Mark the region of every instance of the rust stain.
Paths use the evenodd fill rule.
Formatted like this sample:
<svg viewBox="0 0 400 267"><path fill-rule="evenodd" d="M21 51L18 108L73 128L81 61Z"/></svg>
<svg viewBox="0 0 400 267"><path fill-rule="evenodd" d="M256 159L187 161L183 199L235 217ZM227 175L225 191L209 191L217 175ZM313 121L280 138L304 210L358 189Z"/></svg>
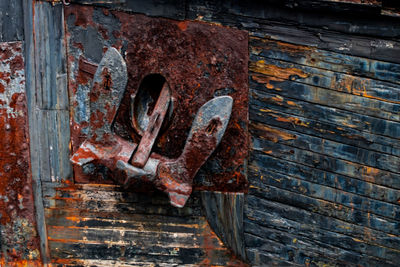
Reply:
<svg viewBox="0 0 400 267"><path fill-rule="evenodd" d="M297 136L293 134L290 134L286 132L276 129L270 127L265 125L256 123L252 123L251 125L250 123L250 130L253 131L259 131L263 134L262 135L261 137L265 139L276 143L277 142L282 140L284 141L293 140L297 138Z"/></svg>
<svg viewBox="0 0 400 267"><path fill-rule="evenodd" d="M291 123L295 125L303 126L304 127L308 127L308 124L303 122L303 121L297 118L293 117L284 118L282 117L278 117L277 116L276 121L282 122L286 122Z"/></svg>
<svg viewBox="0 0 400 267"><path fill-rule="evenodd" d="M202 266L216 266L210 264L215 261L216 254L212 253L218 250L226 250L226 254L230 256L230 259L225 266L240 267L248 267L249 265L236 258L232 252L226 248L225 248L223 243L211 228L207 221L205 221L199 225L201 225L201 233L202 245L205 250L206 254L205 258L204 258L200 264Z"/></svg>
<svg viewBox="0 0 400 267"><path fill-rule="evenodd" d="M1 87L0 98L1 102L0 107L0 171L1 175L0 184L0 243L2 247L0 254L0 261L6 266L26 266L40 263L39 240L36 231L32 185L32 179L30 170L29 144L27 110L25 95L25 86L24 67L21 42L12 42L10 43L0 43L0 83Z"/></svg>

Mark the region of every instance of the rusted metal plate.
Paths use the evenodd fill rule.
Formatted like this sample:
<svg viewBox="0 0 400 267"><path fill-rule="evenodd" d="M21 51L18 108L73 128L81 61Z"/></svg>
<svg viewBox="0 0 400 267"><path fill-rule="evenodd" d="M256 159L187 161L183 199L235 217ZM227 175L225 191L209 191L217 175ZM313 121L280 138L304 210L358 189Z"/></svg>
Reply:
<svg viewBox="0 0 400 267"><path fill-rule="evenodd" d="M27 109L26 104L24 66L21 42L12 42L8 43L0 43L0 165L0 266L11 266L21 264L29 264L33 266L39 265L40 258L39 247L39 241L36 231L30 165Z"/></svg>
<svg viewBox="0 0 400 267"><path fill-rule="evenodd" d="M195 182L195 188L200 189L227 191L245 191L247 184L245 169L245 161L247 156L248 140L247 128L248 120L248 87L247 83L248 37L246 32L214 25L189 21L180 22L166 19L152 18L141 15L134 15L116 11L72 5L66 8L67 33L69 46L71 113L71 139L73 152L85 140L90 130L89 99L93 76L93 64L98 64L106 47L112 46L120 50L127 63L128 85L114 124L114 131L123 138L138 144L141 138L130 125L130 95L137 93L141 81L149 74L160 74L167 80L172 96L176 100L173 112L166 128L161 130L152 151L172 159L177 158L181 155L192 123L196 113L201 106L215 96L228 95L234 99L232 116L220 145L200 171ZM95 175L101 172L94 172L90 175L86 175L80 170L75 168L75 182L100 182L111 183L107 175Z"/></svg>

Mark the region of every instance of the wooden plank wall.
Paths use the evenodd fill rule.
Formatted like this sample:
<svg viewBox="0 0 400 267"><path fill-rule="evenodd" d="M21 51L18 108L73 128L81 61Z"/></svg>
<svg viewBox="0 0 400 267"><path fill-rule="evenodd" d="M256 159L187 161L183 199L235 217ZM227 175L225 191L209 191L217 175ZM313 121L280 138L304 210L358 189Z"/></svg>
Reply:
<svg viewBox="0 0 400 267"><path fill-rule="evenodd" d="M248 30L250 35L250 114L252 142L248 176L250 187L245 202L244 232L247 256L252 265L303 266L340 265L357 266L395 266L400 257L399 206L400 192L399 137L400 43L398 39L400 32L399 22L396 18L383 17L372 8L365 8L357 4L346 4L345 9L331 1L313 1L312 9L298 8L297 1L249 1L241 4L235 1L193 1L173 4L174 8L145 11L150 15L194 19ZM75 187L71 192L51 181L51 171L43 173L45 195L44 206L48 222L49 250L60 265L111 264L127 255L133 259L128 265L143 264L147 258L160 259L158 264L183 264L182 259L194 255L203 261L209 257L201 250L189 249L186 255L183 249L175 252L169 248L162 250L155 244L155 252L145 246L135 252L127 250L135 236L143 235L139 240L146 240L148 234L168 240L177 239L182 232L198 238L202 230L197 230L204 220L195 197L191 206L181 212L169 210L163 199L154 198L149 203L137 196L122 196L117 187ZM46 97L37 104L40 110L58 110L53 105L47 106ZM57 234L71 229L69 242L61 242ZM162 221L155 229L157 233L140 233L140 229L152 229L150 224ZM138 199L146 205L135 205L137 214L124 202L133 203ZM109 234L123 243L105 245ZM121 9L135 11L134 3ZM225 261L214 264L228 264L230 258L224 256ZM318 2L324 2L324 9L318 10ZM51 151L46 143L40 151ZM181 239L183 244L189 244L188 240ZM336 8L331 13L330 4ZM57 212L65 212L57 217Z"/></svg>
<svg viewBox="0 0 400 267"><path fill-rule="evenodd" d="M247 253L250 262L255 265L301 266L396 266L400 256L400 212L399 103L400 81L399 24L386 17L370 17L370 22L361 14L351 16L339 13L295 10L278 6L265 7L254 5L250 2L245 4L203 5L189 6L189 17L248 29L251 35L250 44L249 80L250 84L250 129L252 136L252 149L249 161L248 177L250 185L245 206L245 220L244 225Z"/></svg>
<svg viewBox="0 0 400 267"><path fill-rule="evenodd" d="M47 264L50 256L47 241L47 233L43 202L42 183L47 182L53 182L55 187L59 181L67 181L72 178L72 171L69 160L69 112L67 86L66 64L65 57L63 8L61 4L53 5L49 3L31 0L27 0L22 2L24 10L25 58L26 83L29 121L31 164L36 217L40 239L40 246L43 263Z"/></svg>
<svg viewBox="0 0 400 267"><path fill-rule="evenodd" d="M60 184L58 188L54 188L55 183L44 183L43 187L49 249L52 263L56 266L244 266L241 261L237 260L211 229L203 214L199 192L192 195L185 207L180 209L170 205L168 197L160 193L150 195L127 192L114 185L79 184L67 186Z"/></svg>

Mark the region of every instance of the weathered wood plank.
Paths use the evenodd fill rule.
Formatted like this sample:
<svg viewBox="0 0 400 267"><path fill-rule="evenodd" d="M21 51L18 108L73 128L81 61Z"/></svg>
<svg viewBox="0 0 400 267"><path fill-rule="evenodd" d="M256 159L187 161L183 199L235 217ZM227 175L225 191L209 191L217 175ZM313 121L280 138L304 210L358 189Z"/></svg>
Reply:
<svg viewBox="0 0 400 267"><path fill-rule="evenodd" d="M395 173L400 171L400 158L393 156L368 150L361 148L356 142L352 145L344 144L339 136L341 131L334 126L330 127L328 123L323 123L318 120L314 120L303 117L283 113L265 109L262 107L258 107L255 105L250 106L250 119L254 121L281 128L306 134L324 138L324 142L323 144L324 150L331 150L338 158L362 164L384 170L390 171Z"/></svg>
<svg viewBox="0 0 400 267"><path fill-rule="evenodd" d="M297 178L306 180L317 184L324 185L365 197L382 201L388 204L388 209L392 209L390 203L396 206L392 208L395 209L399 203L400 195L400 190L395 190L390 188L384 187L335 173L336 160L330 158L321 156L315 153L281 145L269 142L261 142L266 145L262 148L271 157L265 160L267 164L261 168L266 171L274 171L287 174ZM338 162L338 166L343 162Z"/></svg>
<svg viewBox="0 0 400 267"><path fill-rule="evenodd" d="M249 190L249 193L257 197L291 206L320 214L327 217L330 217L345 221L350 223L360 225L390 234L398 235L398 229L400 226L399 221L386 218L346 206L339 202L333 202L311 197L298 192L291 191L268 185L263 187L251 186Z"/></svg>
<svg viewBox="0 0 400 267"><path fill-rule="evenodd" d="M34 5L33 0L28 0L26 1L22 1L23 7L23 15L25 47L25 67L27 104L28 108L29 128L31 165L35 206L36 217L38 233L40 238L40 245L41 257L43 264L47 264L49 261L49 252L47 240L47 236L43 203L41 183L40 168L42 164L40 160L40 145L38 131L33 128L38 122L37 118L38 114L36 111L36 94L35 89L37 84L35 70L36 65L35 56L35 39L36 37L34 33Z"/></svg>
<svg viewBox="0 0 400 267"><path fill-rule="evenodd" d="M64 241L65 243L104 244L124 246L132 246L147 247L149 248L157 246L172 250L175 248L201 248L201 235L197 230L199 227L191 229L194 231L184 233L169 231L163 231L156 229L152 231L146 228L136 230L122 227L82 227L69 227L51 226L47 228L50 240ZM212 246L219 246L218 239L214 239Z"/></svg>
<svg viewBox="0 0 400 267"><path fill-rule="evenodd" d="M315 43L310 43L307 39L306 44L299 42L295 45L285 42L269 40L267 39L254 37L250 39L250 49L256 48L251 52L263 57L295 63L308 66L341 73L367 77L399 84L400 72L400 64L392 63L382 60L372 60L367 58L355 56L354 53L349 55L345 54L341 51L333 52L315 48ZM339 37L331 43L326 44L333 45L337 42L341 42L340 45L343 46L343 38ZM306 40L305 35L302 39Z"/></svg>
<svg viewBox="0 0 400 267"><path fill-rule="evenodd" d="M250 76L256 76L252 79L261 83L269 89L272 89L269 80L276 82L290 80L313 86L321 87L339 92L350 94L364 98L353 98L359 101L364 101L363 103L367 105L379 105L380 101L392 103L396 104L400 103L400 85L394 83L377 80L370 78L362 77L308 66L284 61L271 58L262 57L257 55L258 52L257 47L252 47L253 52L250 56L250 70L256 73ZM261 73L277 79L262 79L263 75L256 74ZM371 103L365 101L370 100Z"/></svg>
<svg viewBox="0 0 400 267"><path fill-rule="evenodd" d="M202 202L207 220L211 227L226 245L233 250L234 253L242 259L246 260L243 232L243 215L244 193L219 192L203 191L201 193Z"/></svg>
<svg viewBox="0 0 400 267"><path fill-rule="evenodd" d="M301 80L301 78L298 79L294 76L301 75L308 75L297 71L294 69L278 69L280 68L271 69L271 65L265 64L265 60L261 60L254 63L255 67L250 66L252 70L258 73L268 74L271 72L279 73L276 76L281 74L289 78L286 79L256 74L251 75L251 80L250 85L253 90L262 91L269 93L273 93L288 97L305 101L312 103L354 112L356 113L387 120L399 121L400 117L398 114L400 101L396 101L392 103L382 101L371 98L358 96L344 92L335 91L303 83L300 81L292 81L295 80ZM396 93L389 86L386 90ZM337 81L332 84L339 84ZM290 74L295 72L299 74ZM351 87L349 91L354 90ZM362 89L357 92L363 92Z"/></svg>
<svg viewBox="0 0 400 267"><path fill-rule="evenodd" d="M22 0L16 0L12 1L0 1L0 42L20 41L24 40L24 17L22 16L23 12L23 5Z"/></svg>
<svg viewBox="0 0 400 267"><path fill-rule="evenodd" d="M349 236L355 240L361 240L372 245L396 249L398 250L400 243L400 236L386 233L360 225L349 223L341 220L300 209L284 204L266 200L250 195L249 195L246 200L245 210L247 218L246 219L258 224L268 226L270 222L264 217L267 217L274 222L281 222L278 227L286 227L286 231L303 234L307 237L312 232L323 232L327 231L345 236ZM291 227L295 224L299 227Z"/></svg>
<svg viewBox="0 0 400 267"><path fill-rule="evenodd" d="M268 238L268 241L272 241L286 244L284 251L293 251L294 255L286 254L287 259L291 259L297 263L304 263L304 256L311 258L313 262L320 261L326 261L326 263L347 264L359 264L363 266L376 266L382 264L389 266L395 266L395 260L400 254L392 250L388 250L377 246L371 246L348 237L335 235L331 235L327 232L322 233L322 237L318 235L321 234L312 232L307 236L301 235L297 232L288 233L286 229L291 226L289 224L279 227L279 219L271 220L265 219L272 224L261 226L250 221L245 221L247 234L246 239L250 247L260 245L265 249L265 245L262 240ZM288 223L284 219L281 224ZM339 260L337 255L341 255Z"/></svg>
<svg viewBox="0 0 400 267"><path fill-rule="evenodd" d="M258 142L264 140L281 143L307 151L311 151L314 152L313 156L322 158L320 160L309 162L313 164L313 166L321 168L325 170L352 177L360 180L366 184L363 185L372 190L370 186L381 185L389 188L400 189L400 175L396 173L386 171L345 160L338 159L332 151L323 149L325 140L321 138L283 129L252 122L249 128L253 136L254 142ZM372 185L368 185L367 183L372 183Z"/></svg>
<svg viewBox="0 0 400 267"><path fill-rule="evenodd" d="M43 109L68 109L68 96L65 77L66 77L66 63L64 34L63 5L57 5L53 6L49 3L37 2L35 5L35 15L34 19L35 27L35 55L37 74L36 78L39 83L36 89L36 99L37 107Z"/></svg>
<svg viewBox="0 0 400 267"><path fill-rule="evenodd" d="M326 185L317 184L300 179L294 176L283 174L279 169L275 171L269 170L262 174L263 180L248 178L254 186L265 185L277 187L307 196L328 201L335 203L339 203L346 207L360 210L366 213L380 215L395 220L399 220L400 216L400 206L376 200L351 193ZM250 168L249 172L252 176L254 173ZM262 158L268 161L269 156L267 156ZM295 168L299 166L295 164L291 165ZM325 177L318 177L318 178L322 179Z"/></svg>
<svg viewBox="0 0 400 267"><path fill-rule="evenodd" d="M114 201L105 202L92 200L86 201L70 199L66 200L54 199L56 200L44 200L44 208L50 208L56 206L55 210L56 209L80 210L87 211L94 211L99 212L103 211L114 212L127 212L131 213L152 214L157 214L179 216L201 216L201 208L196 208L186 207L181 209L173 208L175 207L163 206L161 209L160 205L147 205L141 206L139 202L137 205L133 205L130 203L121 203Z"/></svg>
<svg viewBox="0 0 400 267"><path fill-rule="evenodd" d="M276 255L263 251L259 251L261 250L253 248L249 248L246 250L249 260L256 266L262 266L261 264L268 266L280 267L285 266L304 266L304 264L296 264L296 263L284 260L280 255Z"/></svg>
<svg viewBox="0 0 400 267"><path fill-rule="evenodd" d="M98 259L100 260L90 259L78 259L71 258L67 259L55 259L51 262L57 266L68 267L88 266L105 267L113 266L124 267L154 267L155 263L153 262L149 262L138 260L132 260L126 259L122 260L106 260ZM189 264L169 263L165 263L159 262L156 266L163 267L175 267L179 266L190 267L197 267L199 264Z"/></svg>
<svg viewBox="0 0 400 267"><path fill-rule="evenodd" d="M388 121L366 116L354 114L349 111L345 111L301 101L283 96L262 92L250 91L250 98L251 104L255 107L260 107L260 110L269 112L269 113L278 115L281 114L293 115L305 118L312 121L314 125L319 126L318 132L325 130L330 134L328 139L355 146L355 145L366 149L395 156L400 156L400 148L398 140L396 137L397 132L400 132L400 123ZM385 132L390 133L395 137L381 135ZM302 125L307 126L307 124Z"/></svg>
<svg viewBox="0 0 400 267"><path fill-rule="evenodd" d="M284 8L275 8L261 4L256 5L257 13L270 19L260 19L247 15L239 14L249 6L249 3L243 4L245 7L227 8L226 5L204 2L202 5L188 5L187 18L201 20L228 26L232 26L249 31L255 36L291 43L310 46L333 51L337 53L345 54L391 62L400 63L399 53L400 49L400 43L394 39L398 34L399 29L395 26L397 22L394 20L377 20L372 23L371 17L366 17L362 20L358 15L355 19L350 16L343 16L339 18L337 14L333 16L329 16L325 13L322 17L307 11L303 13L298 10L289 12L285 12ZM386 37L388 36L392 37L389 41ZM359 35L362 31L365 35Z"/></svg>
<svg viewBox="0 0 400 267"><path fill-rule="evenodd" d="M102 244L75 244L53 241L49 243L55 258L66 258L91 259L114 260L118 260L129 259L130 262L145 262L179 264L191 264L195 263L200 264L205 260L209 258L212 265L223 265L229 262L229 255L226 250L215 250L209 251L210 255L206 254L203 249L195 248L178 248L178 249L159 247L156 246L151 248L131 246L122 246Z"/></svg>

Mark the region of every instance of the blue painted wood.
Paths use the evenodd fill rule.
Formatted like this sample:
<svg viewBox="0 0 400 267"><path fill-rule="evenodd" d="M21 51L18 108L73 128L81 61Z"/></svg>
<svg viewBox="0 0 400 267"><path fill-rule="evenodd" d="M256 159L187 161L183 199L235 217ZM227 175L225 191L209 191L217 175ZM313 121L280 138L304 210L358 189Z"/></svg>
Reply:
<svg viewBox="0 0 400 267"><path fill-rule="evenodd" d="M309 46L303 46L301 42L297 42L298 45L292 45L271 40L254 38L252 41L251 46L258 49L256 53L261 56L268 58L276 59L322 69L341 73L367 77L399 84L400 82L400 64L379 60L374 60L356 56L338 51L334 52L316 48ZM335 43L326 43L330 46ZM346 51L345 47L342 51Z"/></svg>
<svg viewBox="0 0 400 267"><path fill-rule="evenodd" d="M250 102L254 110L258 109L255 117L265 113L274 118L279 122L292 122L304 128L304 131L315 131L315 135L319 135L325 131L327 133L326 138L350 145L356 145L369 150L373 150L378 152L395 156L400 156L400 144L398 143L397 132L400 132L400 123L375 118L333 108L301 101L284 96L251 90L250 95ZM382 135L383 132L390 134L391 136ZM267 105L269 108L262 108Z"/></svg>
<svg viewBox="0 0 400 267"><path fill-rule="evenodd" d="M363 192L367 195L375 195L381 199L398 204L397 192L400 190L400 174L375 168L338 158L333 149L326 149L323 144L327 141L325 139L279 128L264 125L253 122L250 126L250 130L252 134L252 145L255 150L264 151L264 153L271 155L277 152L266 147L275 145L272 143L287 144L287 155L294 155L295 149L307 155L311 155L306 164L314 168L339 174L344 175L337 183L342 183L346 184L347 182L355 184L357 188L357 192ZM382 193L377 192L381 189L390 191L394 193ZM284 168L276 166L277 169ZM376 194L373 190L377 190Z"/></svg>
<svg viewBox="0 0 400 267"><path fill-rule="evenodd" d="M398 236L398 229L400 225L399 221L368 213L359 209L354 209L342 204L343 203L332 201L328 201L303 194L300 190L292 190L276 187L269 185L265 185L262 187L258 187L255 185L249 189L249 194L259 198L288 205L293 207L320 214L328 218L332 217L356 225L363 226L374 229L381 232L391 234ZM249 211L245 209L245 215Z"/></svg>
<svg viewBox="0 0 400 267"><path fill-rule="evenodd" d="M373 79L365 77L328 70L281 60L267 57L259 56L259 51L257 47L253 47L250 56L250 70L255 72L255 74L250 74L251 77L259 72L277 78L287 77L288 80L328 89L344 93L367 98L365 99L348 96L357 101L364 101L363 104L367 107L380 104L380 101L399 104L400 100L400 85L395 83ZM278 79L271 79L278 83Z"/></svg>
<svg viewBox="0 0 400 267"><path fill-rule="evenodd" d="M338 234L338 236L346 236L354 239L358 242L362 242L386 248L398 249L400 242L400 237L373 229L366 226L353 224L342 220L326 216L313 212L280 203L269 201L249 194L246 200L246 209L249 211L246 220L257 223L258 219L255 218L260 218L260 224L267 226L271 224L275 224L274 228L281 228L282 232L288 231L292 233L298 233L307 237L313 232L323 235L326 231L329 234ZM275 225L280 223L280 225Z"/></svg>
<svg viewBox="0 0 400 267"><path fill-rule="evenodd" d="M314 183L289 175L275 171L268 170L263 176L263 180L261 182L255 178L254 185L260 184L261 189L264 185L268 185L280 188L314 198L320 199L340 204L349 208L357 209L366 213L379 215L394 220L399 220L400 216L399 210L399 206L365 197L328 186ZM265 155L264 160L268 161L269 157Z"/></svg>
<svg viewBox="0 0 400 267"><path fill-rule="evenodd" d="M256 151L262 146L261 151L267 151L269 156L268 163L264 168L266 170L273 170L322 185L324 185L351 193L357 194L369 198L383 201L382 205L386 206L389 211L399 209L398 202L400 198L400 190L381 186L364 180L363 175L356 177L351 177L341 174L347 169L353 169L354 165L329 157L308 151L267 141L254 140Z"/></svg>

